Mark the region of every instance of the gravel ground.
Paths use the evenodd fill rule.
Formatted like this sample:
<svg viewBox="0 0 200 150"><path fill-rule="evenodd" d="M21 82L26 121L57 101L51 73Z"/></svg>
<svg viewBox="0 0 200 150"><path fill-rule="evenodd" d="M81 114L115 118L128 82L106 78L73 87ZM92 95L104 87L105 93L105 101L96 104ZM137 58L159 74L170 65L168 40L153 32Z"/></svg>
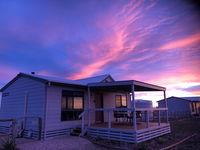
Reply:
<svg viewBox="0 0 200 150"><path fill-rule="evenodd" d="M43 141L27 141L29 140L22 142L18 142L17 147L21 150L106 150L105 148L95 145L86 139L84 138L73 136L64 136L66 137L62 137L49 140Z"/></svg>

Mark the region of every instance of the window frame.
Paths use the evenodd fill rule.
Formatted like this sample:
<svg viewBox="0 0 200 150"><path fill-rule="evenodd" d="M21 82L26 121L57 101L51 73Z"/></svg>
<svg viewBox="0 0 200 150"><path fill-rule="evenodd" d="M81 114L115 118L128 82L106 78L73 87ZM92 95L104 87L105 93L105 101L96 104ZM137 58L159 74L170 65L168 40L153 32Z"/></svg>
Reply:
<svg viewBox="0 0 200 150"><path fill-rule="evenodd" d="M195 112L195 107L194 102L191 103L192 111L193 112Z"/></svg>
<svg viewBox="0 0 200 150"><path fill-rule="evenodd" d="M127 95L115 95L115 107L117 108L127 108ZM126 98L126 106L123 106L122 103L122 96L125 96ZM120 106L118 107L116 101L116 97L120 96L118 97L120 97Z"/></svg>
<svg viewBox="0 0 200 150"><path fill-rule="evenodd" d="M78 115L84 111L84 91L72 91L62 90L61 97L61 113L60 117L62 118L60 118L62 122L65 121L72 121L81 120L78 117ZM75 97L81 97L82 99L82 107L83 108L79 109L74 108L74 101ZM72 108L68 108L68 98L71 97L72 99ZM65 100L65 108L63 108L63 97L66 97L64 98ZM72 115L71 117L69 113L73 114ZM69 118L65 116L69 115ZM80 94L77 94L78 93Z"/></svg>

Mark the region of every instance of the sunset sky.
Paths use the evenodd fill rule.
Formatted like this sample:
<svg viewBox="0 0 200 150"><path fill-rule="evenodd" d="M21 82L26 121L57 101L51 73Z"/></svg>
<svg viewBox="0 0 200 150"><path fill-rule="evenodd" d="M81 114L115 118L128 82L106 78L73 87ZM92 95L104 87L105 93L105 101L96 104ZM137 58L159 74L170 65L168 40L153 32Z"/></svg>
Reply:
<svg viewBox="0 0 200 150"><path fill-rule="evenodd" d="M147 1L139 0L135 1L129 0L70 0L66 1L62 0L37 1L21 0L13 1L1 0L0 6L0 89L9 81L20 72L29 72L33 71L37 74L55 76L70 79L76 79L105 74L111 74L115 80L123 80L132 79L151 83L167 87L167 97L172 96L200 96L200 13L194 0L191 2L183 0L145 0ZM157 93L150 95L144 93L140 93L139 98L158 100L160 97L155 98Z"/></svg>

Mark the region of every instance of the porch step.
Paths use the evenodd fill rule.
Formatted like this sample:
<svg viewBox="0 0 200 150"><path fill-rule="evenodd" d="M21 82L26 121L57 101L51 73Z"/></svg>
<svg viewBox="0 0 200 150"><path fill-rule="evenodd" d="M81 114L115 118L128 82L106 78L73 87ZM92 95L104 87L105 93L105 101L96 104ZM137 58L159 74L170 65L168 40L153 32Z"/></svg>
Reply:
<svg viewBox="0 0 200 150"><path fill-rule="evenodd" d="M80 129L82 128L74 128L72 132L69 134L72 136L79 136L80 135L82 130Z"/></svg>

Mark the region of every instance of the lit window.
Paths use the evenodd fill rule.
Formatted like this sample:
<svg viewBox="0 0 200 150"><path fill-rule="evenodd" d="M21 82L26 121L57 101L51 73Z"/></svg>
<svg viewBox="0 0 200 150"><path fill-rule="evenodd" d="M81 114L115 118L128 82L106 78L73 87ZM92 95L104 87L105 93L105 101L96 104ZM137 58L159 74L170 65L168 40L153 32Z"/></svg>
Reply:
<svg viewBox="0 0 200 150"><path fill-rule="evenodd" d="M126 107L127 105L127 101L126 96L123 95L122 98L122 107Z"/></svg>
<svg viewBox="0 0 200 150"><path fill-rule="evenodd" d="M116 108L127 107L127 97L124 95L116 95L115 100L116 104Z"/></svg>
<svg viewBox="0 0 200 150"><path fill-rule="evenodd" d="M81 97L74 97L74 109L83 109L83 98Z"/></svg>
<svg viewBox="0 0 200 150"><path fill-rule="evenodd" d="M83 111L83 96L84 98L83 92L64 91L62 93L61 111L61 121L73 120L77 120L79 119L78 117Z"/></svg>
<svg viewBox="0 0 200 150"><path fill-rule="evenodd" d="M115 97L116 101L116 107L121 107L121 97L122 96L118 95Z"/></svg>

